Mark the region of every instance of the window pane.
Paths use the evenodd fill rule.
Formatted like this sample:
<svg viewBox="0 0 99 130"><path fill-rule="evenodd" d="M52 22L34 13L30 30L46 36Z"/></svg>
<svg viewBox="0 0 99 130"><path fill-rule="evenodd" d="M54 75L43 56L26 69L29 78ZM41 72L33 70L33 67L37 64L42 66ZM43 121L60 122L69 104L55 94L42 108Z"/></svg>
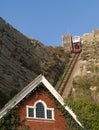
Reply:
<svg viewBox="0 0 99 130"><path fill-rule="evenodd" d="M45 116L44 107L42 103L37 103L36 108L36 117L39 118L45 118Z"/></svg>
<svg viewBox="0 0 99 130"><path fill-rule="evenodd" d="M34 117L34 109L32 108L28 108L28 117Z"/></svg>
<svg viewBox="0 0 99 130"><path fill-rule="evenodd" d="M52 110L47 110L47 117L48 119L52 119Z"/></svg>

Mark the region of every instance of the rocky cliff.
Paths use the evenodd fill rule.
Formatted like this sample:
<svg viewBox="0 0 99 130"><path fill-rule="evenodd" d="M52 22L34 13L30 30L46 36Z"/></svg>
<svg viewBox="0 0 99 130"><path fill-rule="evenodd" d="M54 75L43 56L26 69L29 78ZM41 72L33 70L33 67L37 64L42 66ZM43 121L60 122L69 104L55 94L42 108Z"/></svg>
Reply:
<svg viewBox="0 0 99 130"><path fill-rule="evenodd" d="M43 74L45 75L52 84L55 84L62 72L64 68L66 62L65 55L63 56L64 51L63 50L58 48L59 51L60 49L59 54L56 50L58 49L51 47L47 47L45 46L37 40L30 38L24 35L14 28L1 18L0 19L0 92L4 93L3 94L9 96L12 92L12 95L20 90L24 87L30 82L38 75L42 73Z"/></svg>
<svg viewBox="0 0 99 130"><path fill-rule="evenodd" d="M74 99L78 99L83 98L86 100L86 99L90 99L91 102L99 103L99 34L96 38L96 36L90 39L90 42L86 40L85 42L84 40L82 51L79 59L78 66L78 75L76 75L76 78L75 76L73 83L74 81L73 88L74 86L73 90L73 94L72 95Z"/></svg>

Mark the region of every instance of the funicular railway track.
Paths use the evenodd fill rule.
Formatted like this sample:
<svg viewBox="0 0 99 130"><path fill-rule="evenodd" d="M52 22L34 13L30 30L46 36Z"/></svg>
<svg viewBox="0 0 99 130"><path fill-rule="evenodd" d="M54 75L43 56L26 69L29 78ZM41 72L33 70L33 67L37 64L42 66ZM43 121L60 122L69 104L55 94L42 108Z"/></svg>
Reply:
<svg viewBox="0 0 99 130"><path fill-rule="evenodd" d="M60 83L58 89L57 87L57 91L61 94L59 95L62 95L65 89L69 79L74 68L78 58L80 54L79 53L75 53L77 54L74 54L69 64L68 63L68 68L67 66L65 73L64 71L64 75Z"/></svg>

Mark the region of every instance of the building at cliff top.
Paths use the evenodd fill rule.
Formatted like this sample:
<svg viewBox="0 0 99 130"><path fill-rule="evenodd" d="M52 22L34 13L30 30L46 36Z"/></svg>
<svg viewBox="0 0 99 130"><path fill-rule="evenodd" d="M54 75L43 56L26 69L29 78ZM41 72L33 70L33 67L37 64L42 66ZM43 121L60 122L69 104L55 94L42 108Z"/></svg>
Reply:
<svg viewBox="0 0 99 130"><path fill-rule="evenodd" d="M94 31L93 29L91 33L85 33L81 36L83 41L85 41L92 42L95 38L95 40L99 40L99 29L95 29Z"/></svg>

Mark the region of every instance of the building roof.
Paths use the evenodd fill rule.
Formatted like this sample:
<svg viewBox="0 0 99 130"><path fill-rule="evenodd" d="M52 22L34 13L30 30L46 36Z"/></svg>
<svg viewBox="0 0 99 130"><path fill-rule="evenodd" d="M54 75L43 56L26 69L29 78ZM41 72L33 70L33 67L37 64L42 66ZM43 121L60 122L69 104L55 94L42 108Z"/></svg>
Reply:
<svg viewBox="0 0 99 130"><path fill-rule="evenodd" d="M5 105L0 111L0 120L5 114L6 116L7 112L13 108L24 98L32 91L41 83L45 84L44 85L48 90L57 100L68 112L79 125L83 128L82 124L81 124L77 118L77 116L75 114L64 101L64 100L61 96L55 89L47 80L43 75L40 75L36 78L22 90L14 97L6 104Z"/></svg>

